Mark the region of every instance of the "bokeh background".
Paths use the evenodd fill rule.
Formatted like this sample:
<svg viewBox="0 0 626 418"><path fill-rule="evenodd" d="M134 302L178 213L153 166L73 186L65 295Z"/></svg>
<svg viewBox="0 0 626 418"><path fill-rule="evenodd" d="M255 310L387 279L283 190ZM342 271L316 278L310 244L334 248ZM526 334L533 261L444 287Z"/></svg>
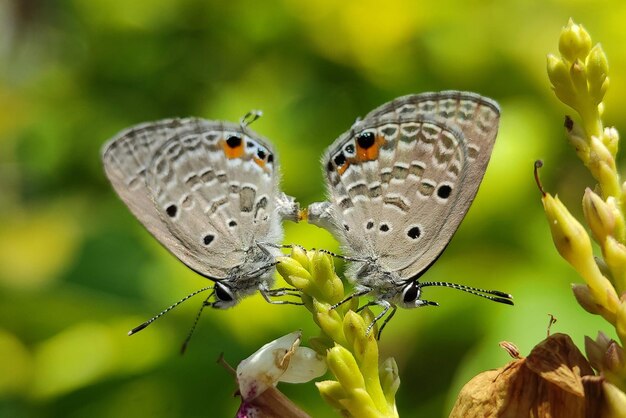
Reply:
<svg viewBox="0 0 626 418"><path fill-rule="evenodd" d="M504 339L516 343L524 355L545 336L549 312L559 319L552 331L567 332L581 348L584 336L610 330L603 321L584 312L573 300L569 283L580 280L553 248L532 174L533 160L543 158L546 164L541 174L547 190L558 193L578 216L583 189L594 184L566 142L561 121L568 110L552 96L545 70L545 54L556 51L559 32L570 16L587 27L596 41L601 41L610 61L612 81L606 99L605 120L626 134L623 111L626 107L626 4L620 1L457 1L419 2L408 0L371 1L289 0L248 1L164 0L5 0L0 3L0 417L231 417L238 406L233 377L215 362L221 352L233 366L271 339L301 328L307 338L317 333L304 308L271 306L255 295L228 311L207 311L185 356L177 354L202 299L191 300L131 338L125 332L179 298L207 284L168 253L137 222L113 192L102 172L99 147L119 130L142 121L189 115L236 121L251 108L264 110L253 129L272 139L282 159L283 189L305 205L324 197L319 158L324 149L360 115L397 96L415 92L455 89L471 90L496 99L502 107L501 132L478 197L448 249L426 277L513 292L517 306L511 308L447 289L428 288L428 299L440 301L441 307L399 312L387 328L381 342L382 357L395 356L403 380L396 400L402 417L446 417L461 386L479 371L504 365L510 358L497 344ZM287 224L286 242L337 251L337 244L329 234L312 226ZM283 391L315 417L333 416L332 410L321 401L313 384L281 385Z"/></svg>

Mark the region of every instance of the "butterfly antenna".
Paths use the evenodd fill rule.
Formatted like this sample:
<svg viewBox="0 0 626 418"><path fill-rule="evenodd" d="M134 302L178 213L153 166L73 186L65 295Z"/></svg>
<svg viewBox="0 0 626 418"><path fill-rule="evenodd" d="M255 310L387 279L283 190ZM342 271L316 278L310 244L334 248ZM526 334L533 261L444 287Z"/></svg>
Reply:
<svg viewBox="0 0 626 418"><path fill-rule="evenodd" d="M185 352L198 323L204 308L212 304L208 302L212 295L211 293L203 302L196 316L192 326L188 334L181 347L180 352L182 356Z"/></svg>
<svg viewBox="0 0 626 418"><path fill-rule="evenodd" d="M463 291L492 301L509 305L514 305L513 296L507 293L495 290L487 290L454 283L444 282L425 282L418 285L420 288L432 286L447 287Z"/></svg>
<svg viewBox="0 0 626 418"><path fill-rule="evenodd" d="M128 332L129 336L134 334L142 330L159 318L185 301L194 296L204 291L213 289L213 285L209 287L206 287L198 290L186 296L177 302L162 311L147 321L134 328Z"/></svg>

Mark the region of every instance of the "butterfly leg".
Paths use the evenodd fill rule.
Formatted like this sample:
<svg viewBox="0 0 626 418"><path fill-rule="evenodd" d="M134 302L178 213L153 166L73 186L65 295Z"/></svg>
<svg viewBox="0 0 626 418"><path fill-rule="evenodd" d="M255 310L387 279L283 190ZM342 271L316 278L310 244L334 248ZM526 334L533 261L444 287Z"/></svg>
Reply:
<svg viewBox="0 0 626 418"><path fill-rule="evenodd" d="M393 307L389 315L386 317L381 326L379 329L377 336L377 340L380 340L381 335L383 330L388 323L393 317L395 314L397 310L397 306L393 305Z"/></svg>
<svg viewBox="0 0 626 418"><path fill-rule="evenodd" d="M369 335L375 324L382 318L386 315L389 310L393 307L393 310L391 316L395 313L396 307L390 303L386 301L382 300L373 301L369 302L365 305L359 308L358 311L362 310L369 306L378 305L383 307L382 311L377 315L376 315L372 321L368 326L366 330L366 335ZM387 321L387 319L383 324L381 331ZM377 337L378 339L380 335L380 330Z"/></svg>
<svg viewBox="0 0 626 418"><path fill-rule="evenodd" d="M335 309L343 304L348 302L353 299L358 297L363 296L371 292L371 288L361 287L363 288L358 289L353 293L348 296L341 301L331 306L330 309Z"/></svg>
<svg viewBox="0 0 626 418"><path fill-rule="evenodd" d="M300 293L295 289L289 288L269 289L265 283L264 283L259 286L259 290L261 294L266 301L271 304L284 305L282 304L291 305L305 305L301 302L296 302L285 300L272 300L271 297L286 296L293 296L300 297Z"/></svg>

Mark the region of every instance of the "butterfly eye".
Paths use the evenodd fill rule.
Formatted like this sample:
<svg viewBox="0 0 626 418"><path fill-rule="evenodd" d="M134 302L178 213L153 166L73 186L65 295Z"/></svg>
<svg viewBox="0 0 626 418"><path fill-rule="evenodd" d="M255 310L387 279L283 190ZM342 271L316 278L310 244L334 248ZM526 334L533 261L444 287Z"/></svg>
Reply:
<svg viewBox="0 0 626 418"><path fill-rule="evenodd" d="M413 282L406 286L403 292L403 302L406 303L411 303L415 301L419 298L421 291L420 293L420 289L418 286L417 282Z"/></svg>
<svg viewBox="0 0 626 418"><path fill-rule="evenodd" d="M217 299L221 302L232 302L234 299L232 292L227 287L222 284L218 282L216 282L214 290L215 290L215 295Z"/></svg>

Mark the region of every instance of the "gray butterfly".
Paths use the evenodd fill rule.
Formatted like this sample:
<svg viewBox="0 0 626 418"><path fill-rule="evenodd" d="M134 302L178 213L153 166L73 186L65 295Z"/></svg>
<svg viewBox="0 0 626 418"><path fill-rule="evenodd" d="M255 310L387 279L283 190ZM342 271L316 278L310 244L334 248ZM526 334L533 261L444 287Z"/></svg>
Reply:
<svg viewBox="0 0 626 418"><path fill-rule="evenodd" d="M411 308L438 304L421 298L422 288L429 286L446 286L476 294L501 303L512 304L511 296L503 292L483 290L446 282L419 282L420 278L442 253L458 228L477 192L487 166L497 134L500 111L496 102L473 93L452 91L400 97L375 109L363 119L358 121L329 147L322 158L328 192L329 201L314 203L308 207L308 221L332 232L341 242L350 265L347 275L357 282L354 296L371 295L374 303L384 308L369 328L392 308L386 324L398 307Z"/></svg>
<svg viewBox="0 0 626 418"><path fill-rule="evenodd" d="M169 119L137 125L120 133L103 146L102 155L106 174L117 193L137 218L160 243L191 269L216 283L187 296L184 300L204 290L214 290L204 304L217 308L227 308L236 304L241 298L259 291L267 299L284 294L282 290L271 290L276 255L283 236L281 219L298 220L298 206L294 199L279 191L278 159L270 143L247 127L249 115L255 120L258 114L248 114L239 124L194 118L180 119ZM180 301L133 330L129 334L139 331L182 301Z"/></svg>

